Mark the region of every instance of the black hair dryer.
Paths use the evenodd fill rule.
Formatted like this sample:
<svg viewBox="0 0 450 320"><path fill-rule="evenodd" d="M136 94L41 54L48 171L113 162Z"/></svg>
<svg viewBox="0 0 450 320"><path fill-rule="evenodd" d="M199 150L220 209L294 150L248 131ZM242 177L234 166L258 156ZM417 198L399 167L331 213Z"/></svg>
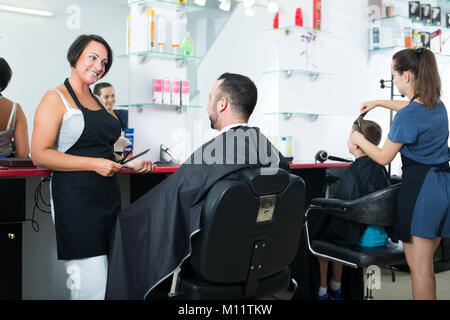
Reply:
<svg viewBox="0 0 450 320"><path fill-rule="evenodd" d="M344 162L353 162L353 161L339 157L331 156L324 150L320 150L316 153L315 157L315 161L318 161L322 163L327 160L329 159L330 160Z"/></svg>

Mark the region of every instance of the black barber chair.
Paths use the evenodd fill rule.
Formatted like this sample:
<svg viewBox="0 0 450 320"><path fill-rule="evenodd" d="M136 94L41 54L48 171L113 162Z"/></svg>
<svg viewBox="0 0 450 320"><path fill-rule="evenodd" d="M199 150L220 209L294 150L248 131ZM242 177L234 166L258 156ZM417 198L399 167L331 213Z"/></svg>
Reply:
<svg viewBox="0 0 450 320"><path fill-rule="evenodd" d="M239 173L238 179L224 179L217 182L209 192L203 206L201 230L192 240L192 253L187 265L183 265L179 274L173 277L171 295L181 299L196 300L203 299L262 299L288 289L291 279L291 272L288 266L293 260L296 254L303 223L305 188L304 180L281 169L271 175L262 175L260 169L245 169Z"/></svg>
<svg viewBox="0 0 450 320"><path fill-rule="evenodd" d="M386 227L395 227L396 200L401 183L398 183L355 200L348 201L328 198L319 198L313 199L305 214L305 231L309 249L313 255L343 264L355 268L368 268L372 266L385 267L404 264L406 263L402 245L393 243L389 241L387 245L382 247L369 248L365 247L345 245L342 242L331 239L310 239L308 224L308 214L313 213L326 214L346 220L368 225L376 225ZM371 299L371 286L367 286L366 299ZM371 274L368 274L368 280L373 281L370 278Z"/></svg>

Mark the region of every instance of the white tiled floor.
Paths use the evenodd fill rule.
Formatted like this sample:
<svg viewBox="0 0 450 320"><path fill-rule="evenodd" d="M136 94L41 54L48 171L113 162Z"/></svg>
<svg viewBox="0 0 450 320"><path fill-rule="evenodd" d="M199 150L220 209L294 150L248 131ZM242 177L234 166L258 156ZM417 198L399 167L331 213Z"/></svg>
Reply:
<svg viewBox="0 0 450 320"><path fill-rule="evenodd" d="M412 300L412 295L410 274L405 272L395 271L395 282L392 282L391 273L388 269L381 269L381 282L380 289L374 289L372 292L374 300ZM437 299L440 300L450 300L450 270L444 272L436 273Z"/></svg>
<svg viewBox="0 0 450 320"><path fill-rule="evenodd" d="M410 275L408 272L395 271L395 282L392 282L392 278L390 270L386 269L381 269L381 280L380 289L372 289L372 295L374 300L412 300L412 293ZM437 299L440 300L450 300L450 270L447 271L436 273ZM284 291L269 299L291 300L292 292Z"/></svg>

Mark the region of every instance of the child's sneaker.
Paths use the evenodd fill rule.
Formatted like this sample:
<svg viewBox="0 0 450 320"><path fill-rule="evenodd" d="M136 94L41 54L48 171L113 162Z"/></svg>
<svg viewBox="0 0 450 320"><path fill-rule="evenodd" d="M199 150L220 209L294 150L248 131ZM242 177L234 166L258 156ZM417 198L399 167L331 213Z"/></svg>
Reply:
<svg viewBox="0 0 450 320"><path fill-rule="evenodd" d="M340 289L339 289L335 291L329 288L328 291L328 296L330 299L331 300L342 300L342 293Z"/></svg>
<svg viewBox="0 0 450 320"><path fill-rule="evenodd" d="M328 300L328 294L323 294L325 295L317 295L317 300Z"/></svg>

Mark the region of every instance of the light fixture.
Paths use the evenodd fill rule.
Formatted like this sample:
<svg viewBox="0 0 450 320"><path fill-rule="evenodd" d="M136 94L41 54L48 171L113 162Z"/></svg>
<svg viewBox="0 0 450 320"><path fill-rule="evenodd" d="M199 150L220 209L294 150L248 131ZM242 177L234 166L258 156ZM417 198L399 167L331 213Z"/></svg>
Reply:
<svg viewBox="0 0 450 320"><path fill-rule="evenodd" d="M250 16L254 16L255 14L254 6L252 4L252 6L245 8L244 13L245 15Z"/></svg>
<svg viewBox="0 0 450 320"><path fill-rule="evenodd" d="M225 11L229 11L231 6L231 0L219 0L221 3L219 7L220 9Z"/></svg>
<svg viewBox="0 0 450 320"><path fill-rule="evenodd" d="M200 6L205 6L206 0L195 0L195 2L194 0L195 4L199 5Z"/></svg>
<svg viewBox="0 0 450 320"><path fill-rule="evenodd" d="M53 12L32 9L19 7L13 6L4 5L0 5L0 10L18 13L29 14L33 15L46 16L48 17L53 16Z"/></svg>
<svg viewBox="0 0 450 320"><path fill-rule="evenodd" d="M279 7L276 1L272 0L268 0L267 3L267 8L268 12L273 13L277 12L279 11Z"/></svg>

